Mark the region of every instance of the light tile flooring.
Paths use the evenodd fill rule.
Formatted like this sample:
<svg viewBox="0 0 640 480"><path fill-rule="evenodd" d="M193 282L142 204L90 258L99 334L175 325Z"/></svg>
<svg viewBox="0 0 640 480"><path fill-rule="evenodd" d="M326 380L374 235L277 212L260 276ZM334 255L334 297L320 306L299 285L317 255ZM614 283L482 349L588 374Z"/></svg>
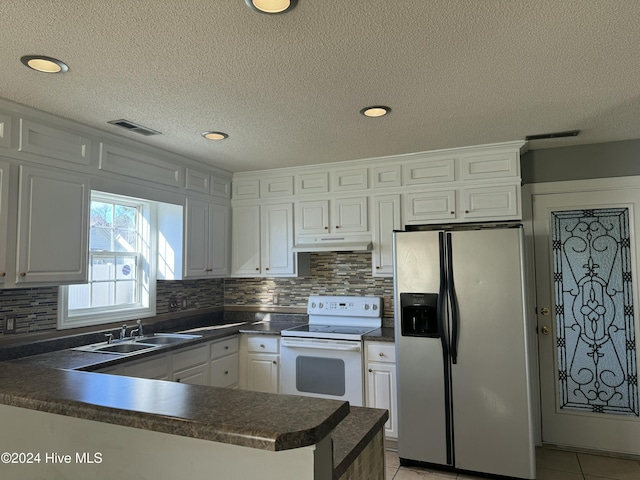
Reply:
<svg viewBox="0 0 640 480"><path fill-rule="evenodd" d="M559 450L547 448L537 448L536 453L537 480L640 480L640 460L625 459ZM433 480L454 479L458 480L487 478L427 469L400 466L396 451L386 450L386 480L420 480L429 479Z"/></svg>

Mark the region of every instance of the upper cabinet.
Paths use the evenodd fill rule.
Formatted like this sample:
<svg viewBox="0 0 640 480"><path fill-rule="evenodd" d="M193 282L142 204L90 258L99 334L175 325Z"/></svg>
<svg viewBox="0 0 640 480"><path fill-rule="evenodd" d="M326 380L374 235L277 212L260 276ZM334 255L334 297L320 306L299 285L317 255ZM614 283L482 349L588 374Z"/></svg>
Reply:
<svg viewBox="0 0 640 480"><path fill-rule="evenodd" d="M368 220L367 197L350 197L348 198L337 198L333 200L301 201L296 204L296 236L303 235L313 235L368 232Z"/></svg>
<svg viewBox="0 0 640 480"><path fill-rule="evenodd" d="M298 275L297 266L297 255L292 252L293 242L293 204L289 203L277 204L242 206L233 208L232 230L232 243L234 247L232 253L232 276L240 277L279 276L294 276Z"/></svg>
<svg viewBox="0 0 640 480"><path fill-rule="evenodd" d="M188 198L186 202L185 229L184 278L199 278L222 277L228 274L230 214L228 206L210 203Z"/></svg>
<svg viewBox="0 0 640 480"><path fill-rule="evenodd" d="M20 119L20 140L19 151L31 154L37 157L44 158L50 158L64 162L68 162L80 165L89 165L91 161L92 148L92 142L88 137L44 125L24 119Z"/></svg>
<svg viewBox="0 0 640 480"><path fill-rule="evenodd" d="M373 242L375 246L372 256L372 274L375 276L393 276L393 253L392 249L393 231L398 230L402 228L401 219L401 203L400 194L393 194L389 195L379 195L373 197Z"/></svg>
<svg viewBox="0 0 640 480"><path fill-rule="evenodd" d="M0 284L3 284L7 278L7 271L8 267L7 262L7 247L8 233L7 229L8 221L8 206L9 184L9 166L8 162L0 161Z"/></svg>
<svg viewBox="0 0 640 480"><path fill-rule="evenodd" d="M90 191L89 179L84 176L46 169L20 165L17 241L16 284L66 284L87 282L88 245L88 215Z"/></svg>

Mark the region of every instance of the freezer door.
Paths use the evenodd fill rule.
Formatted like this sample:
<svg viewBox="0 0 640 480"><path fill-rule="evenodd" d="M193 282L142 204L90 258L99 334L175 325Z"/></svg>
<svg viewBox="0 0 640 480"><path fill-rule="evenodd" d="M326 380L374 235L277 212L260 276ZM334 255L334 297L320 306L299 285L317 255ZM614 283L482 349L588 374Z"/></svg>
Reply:
<svg viewBox="0 0 640 480"><path fill-rule="evenodd" d="M535 469L528 360L525 321L525 295L523 287L522 228L500 229L451 232L451 252L460 320L457 364L452 365L452 385L455 462L456 468L522 478L535 478Z"/></svg>
<svg viewBox="0 0 640 480"><path fill-rule="evenodd" d="M395 256L394 271L397 366L398 382L398 452L400 458L447 465L447 438L443 352L439 338L408 336L401 335L400 317L400 293L427 293L438 294L440 285L438 231L433 232L397 232L394 236L394 250Z"/></svg>

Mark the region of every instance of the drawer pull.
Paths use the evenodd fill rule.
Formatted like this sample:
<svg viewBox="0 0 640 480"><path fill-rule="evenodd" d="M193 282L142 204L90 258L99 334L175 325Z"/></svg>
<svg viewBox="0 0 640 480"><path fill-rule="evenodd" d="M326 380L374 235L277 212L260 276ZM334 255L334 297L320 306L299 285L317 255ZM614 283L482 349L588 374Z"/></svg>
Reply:
<svg viewBox="0 0 640 480"><path fill-rule="evenodd" d="M379 355L380 357L384 357L385 356L384 353L380 352Z"/></svg>
<svg viewBox="0 0 640 480"><path fill-rule="evenodd" d="M265 345L264 344L260 344L261 349L262 348L265 348Z"/></svg>
<svg viewBox="0 0 640 480"><path fill-rule="evenodd" d="M277 364L277 360L276 362L274 359L273 364Z"/></svg>
<svg viewBox="0 0 640 480"><path fill-rule="evenodd" d="M225 345L224 349L227 350L229 349L229 346L227 345Z"/></svg>
<svg viewBox="0 0 640 480"><path fill-rule="evenodd" d="M373 370L372 369L368 369L368 370L371 374Z"/></svg>
<svg viewBox="0 0 640 480"><path fill-rule="evenodd" d="M19 275L21 276L19 277L25 277L26 275L26 273L25 272L21 272Z"/></svg>
<svg viewBox="0 0 640 480"><path fill-rule="evenodd" d="M0 272L0 277L5 277L6 275L6 273L4 272Z"/></svg>
<svg viewBox="0 0 640 480"><path fill-rule="evenodd" d="M226 376L227 375L229 374L229 371L226 371L224 372Z"/></svg>

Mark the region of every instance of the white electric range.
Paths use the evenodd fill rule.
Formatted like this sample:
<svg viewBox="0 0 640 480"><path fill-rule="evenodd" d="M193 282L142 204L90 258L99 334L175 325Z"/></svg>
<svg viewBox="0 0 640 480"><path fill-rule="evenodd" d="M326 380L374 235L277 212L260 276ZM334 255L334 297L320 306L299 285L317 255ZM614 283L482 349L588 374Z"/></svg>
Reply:
<svg viewBox="0 0 640 480"><path fill-rule="evenodd" d="M307 310L309 317L308 324L281 331L281 362L280 393L293 394L349 401L353 405L364 406L363 335L381 327L382 310L380 297L336 296L311 296L308 301Z"/></svg>

